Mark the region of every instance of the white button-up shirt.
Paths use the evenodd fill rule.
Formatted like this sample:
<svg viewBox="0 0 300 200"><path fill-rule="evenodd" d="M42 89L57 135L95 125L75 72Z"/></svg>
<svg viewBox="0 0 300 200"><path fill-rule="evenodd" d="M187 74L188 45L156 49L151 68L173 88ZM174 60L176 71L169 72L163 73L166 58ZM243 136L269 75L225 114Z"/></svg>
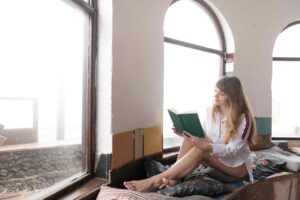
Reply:
<svg viewBox="0 0 300 200"><path fill-rule="evenodd" d="M241 165L245 163L247 168L248 173L251 181L253 181L252 170L252 158L247 139L249 135L251 126L250 120L251 120L247 113L241 114L241 121L239 126L237 132L236 136L230 140L226 145L225 145L223 136L225 132L227 125L227 119L222 120L219 112L217 112L213 120L211 113L211 109L208 109L205 116L201 122L206 135L212 142L213 155L219 158L219 161L225 165L231 167L236 167Z"/></svg>

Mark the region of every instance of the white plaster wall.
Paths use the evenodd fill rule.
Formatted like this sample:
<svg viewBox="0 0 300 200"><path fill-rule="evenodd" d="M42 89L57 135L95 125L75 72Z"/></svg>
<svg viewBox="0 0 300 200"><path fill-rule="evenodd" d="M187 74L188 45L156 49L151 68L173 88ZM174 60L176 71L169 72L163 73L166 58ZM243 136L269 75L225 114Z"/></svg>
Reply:
<svg viewBox="0 0 300 200"><path fill-rule="evenodd" d="M300 0L266 0L262 1L258 0L253 0L249 1L243 0L211 0L214 4L223 14L231 28L235 42L235 74L241 79L256 116L265 117L270 117L272 113L271 110L271 89L272 67L272 51L276 38L285 26L294 21L300 19Z"/></svg>
<svg viewBox="0 0 300 200"><path fill-rule="evenodd" d="M171 0L113 0L112 64L111 111L111 134L118 133L138 128L148 127L158 125L162 123L163 94L163 19ZM256 116L265 117L271 117L271 86L272 64L272 51L275 40L280 31L288 24L300 18L300 0L211 0L215 6L224 16L231 28L235 43L235 75L239 76L242 81Z"/></svg>
<svg viewBox="0 0 300 200"><path fill-rule="evenodd" d="M135 129L155 126L160 125L162 121L163 91L163 23L165 12L170 1L152 0L113 0L113 64L112 87L112 133L117 133Z"/></svg>

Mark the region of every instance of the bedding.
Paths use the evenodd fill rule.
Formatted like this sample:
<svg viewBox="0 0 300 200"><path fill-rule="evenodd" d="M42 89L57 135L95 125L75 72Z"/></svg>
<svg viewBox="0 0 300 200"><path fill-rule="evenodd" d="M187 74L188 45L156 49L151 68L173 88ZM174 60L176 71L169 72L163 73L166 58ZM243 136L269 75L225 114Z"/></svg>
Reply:
<svg viewBox="0 0 300 200"><path fill-rule="evenodd" d="M141 193L122 189L114 188L106 186L102 186L99 194L97 200L116 199L114 200L130 199L137 200L150 199L173 200L198 199L209 200L213 199L220 200L226 199L227 196L241 187L250 183L246 180L242 180L231 183L217 180L217 176L210 176L202 168L194 171L190 176L186 177L183 181L172 187L167 187L152 193ZM253 175L256 181L271 177L278 176L297 171L299 171L300 165L300 156L294 153L286 151L274 145L271 149L255 151L256 156L253 163ZM147 177L149 177L162 172L168 169L171 165L164 165L157 161L145 157L144 162L144 166Z"/></svg>
<svg viewBox="0 0 300 200"><path fill-rule="evenodd" d="M168 187L158 190L158 193L163 195L179 197L195 195L200 195L209 196L213 197L218 195L230 192L227 188L226 185L219 181L203 175L199 175L201 176L196 176L191 179L182 181L174 186L170 187Z"/></svg>
<svg viewBox="0 0 300 200"><path fill-rule="evenodd" d="M272 158L271 158L264 156L259 155L254 158L253 167L253 174L254 180L260 180L266 178L282 171L286 169L285 168L286 162L280 159Z"/></svg>
<svg viewBox="0 0 300 200"><path fill-rule="evenodd" d="M238 189L240 187L249 184L248 179L233 180L226 177L226 175L221 172L216 170L209 167L203 167L195 170L191 175L186 177L183 181L172 187L168 187L157 191L157 193L169 196L180 197L194 195L202 195L216 198L216 197L231 193ZM285 168L286 162L280 159L272 158L267 158L263 156L256 156L253 163L253 175L256 180L260 180L275 174L284 170ZM162 172L170 166L165 166L158 162L150 159L146 158L144 163L145 167L146 173L149 177L157 174Z"/></svg>
<svg viewBox="0 0 300 200"><path fill-rule="evenodd" d="M300 156L296 154L298 153L294 153L287 151L285 151L277 146L274 146L270 148L265 150L256 151L256 155L260 158L268 158L280 160L284 162L286 162L285 169L291 171L296 172L300 171Z"/></svg>
<svg viewBox="0 0 300 200"><path fill-rule="evenodd" d="M156 193L141 193L132 191L125 189L114 188L107 186L101 186L100 191L98 195L96 200L212 200L214 199L205 196L197 195L189 196L182 198L172 197Z"/></svg>
<svg viewBox="0 0 300 200"><path fill-rule="evenodd" d="M197 169L191 174L186 177L179 183L174 186L161 189L156 192L162 194L166 196L181 197L196 195L201 195L211 197L216 197L223 194L227 194L232 192L246 183L242 180L237 181L233 182L232 179L224 182L226 175L216 170L212 170L212 168L208 167L202 167ZM171 166L166 165L166 166L157 161L147 158L145 158L144 164L147 177L151 177L166 170ZM214 176L208 176L211 174L217 174L222 177L220 181Z"/></svg>

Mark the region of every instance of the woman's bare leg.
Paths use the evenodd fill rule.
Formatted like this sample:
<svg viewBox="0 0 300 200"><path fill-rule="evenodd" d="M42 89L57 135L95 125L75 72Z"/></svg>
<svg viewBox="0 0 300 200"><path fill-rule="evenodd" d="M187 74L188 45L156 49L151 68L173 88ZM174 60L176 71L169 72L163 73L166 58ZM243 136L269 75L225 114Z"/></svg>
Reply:
<svg viewBox="0 0 300 200"><path fill-rule="evenodd" d="M164 185L164 184L170 180L177 180L182 178L189 174L195 169L198 167L203 157L204 153L202 151L195 147L193 147L178 160L177 160L175 164L167 170L166 171L152 177L145 179L136 181L124 182L124 186L128 189L137 191L142 192L149 192L157 189Z"/></svg>
<svg viewBox="0 0 300 200"><path fill-rule="evenodd" d="M193 145L185 141L187 140L184 139L182 144L181 145L178 153L177 160L181 159L193 146Z"/></svg>
<svg viewBox="0 0 300 200"><path fill-rule="evenodd" d="M184 139L182 144L181 145L178 153L177 160L181 159L186 153L190 151L190 150L193 146L193 145L189 143ZM162 188L166 186L171 186L175 185L180 181L178 180L172 180L165 178L163 178L161 182L161 184L159 188Z"/></svg>
<svg viewBox="0 0 300 200"><path fill-rule="evenodd" d="M206 153L203 157L202 161L207 164L211 167L212 167L230 176L237 178L242 178L246 176L248 172L245 164L243 164L237 167L229 167L220 162L217 157L207 154Z"/></svg>
<svg viewBox="0 0 300 200"><path fill-rule="evenodd" d="M207 154L203 154L203 157L201 163L205 163L205 165L208 165L230 176L237 178L244 178L248 172L246 167L245 164L240 165L242 166L234 167L229 167L220 162L217 158L211 155ZM166 178L163 178L162 181L162 186L172 186L176 184L177 184L178 181L174 180L170 180Z"/></svg>

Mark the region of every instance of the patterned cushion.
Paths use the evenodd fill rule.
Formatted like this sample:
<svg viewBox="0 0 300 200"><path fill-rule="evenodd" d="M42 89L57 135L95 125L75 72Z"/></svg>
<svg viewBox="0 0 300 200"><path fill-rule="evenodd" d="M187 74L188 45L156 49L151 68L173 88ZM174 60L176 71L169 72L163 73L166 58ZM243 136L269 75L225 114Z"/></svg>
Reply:
<svg viewBox="0 0 300 200"><path fill-rule="evenodd" d="M183 181L171 187L167 187L157 191L160 194L176 197L180 197L193 195L216 196L220 194L224 194L230 192L231 188L230 187L230 191L227 186L220 181L209 177L200 170L195 170L193 173L185 177ZM144 163L147 176L147 178L167 170L170 166L165 166L158 162L149 158L147 158Z"/></svg>
<svg viewBox="0 0 300 200"><path fill-rule="evenodd" d="M208 177L208 176L203 175L205 176L195 176L192 178L188 180L184 180L184 181L177 184L175 186L169 187L164 188L158 191L158 193L163 194L169 196L184 197L182 196L198 195L211 196L211 197L230 192L227 187L226 185L219 181Z"/></svg>
<svg viewBox="0 0 300 200"><path fill-rule="evenodd" d="M122 189L114 188L106 186L101 186L101 188L96 200L154 200L146 194L128 190L126 189Z"/></svg>
<svg viewBox="0 0 300 200"><path fill-rule="evenodd" d="M273 158L267 158L263 156L258 156L254 159L253 168L253 175L255 180L258 180L263 179L276 173L283 170L286 164L287 163L282 160Z"/></svg>
<svg viewBox="0 0 300 200"><path fill-rule="evenodd" d="M164 165L161 163L152 159L146 157L144 161L144 165L146 173L147 178L148 177L151 177L158 174L163 172L167 170L170 167L166 165Z"/></svg>

